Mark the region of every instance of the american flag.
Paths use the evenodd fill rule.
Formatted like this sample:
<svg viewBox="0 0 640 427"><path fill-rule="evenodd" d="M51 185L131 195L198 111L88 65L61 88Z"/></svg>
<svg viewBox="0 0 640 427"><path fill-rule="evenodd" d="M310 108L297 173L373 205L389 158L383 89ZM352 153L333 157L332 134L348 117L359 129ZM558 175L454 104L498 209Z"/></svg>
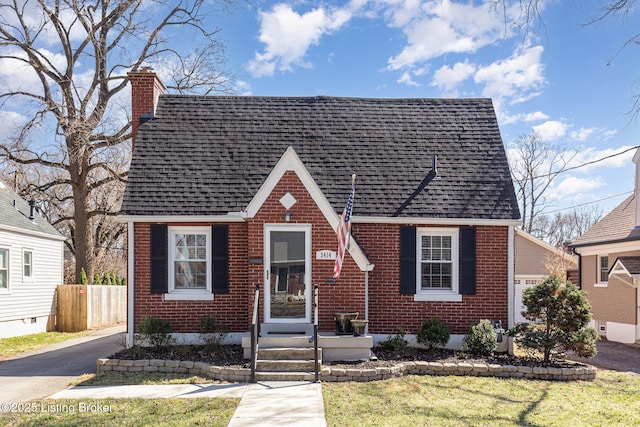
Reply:
<svg viewBox="0 0 640 427"><path fill-rule="evenodd" d="M341 216L337 231L338 241L338 250L334 266L334 279L338 279L340 275L344 256L349 244L351 224L351 215L355 191L355 173L352 177L352 188L345 208Z"/></svg>

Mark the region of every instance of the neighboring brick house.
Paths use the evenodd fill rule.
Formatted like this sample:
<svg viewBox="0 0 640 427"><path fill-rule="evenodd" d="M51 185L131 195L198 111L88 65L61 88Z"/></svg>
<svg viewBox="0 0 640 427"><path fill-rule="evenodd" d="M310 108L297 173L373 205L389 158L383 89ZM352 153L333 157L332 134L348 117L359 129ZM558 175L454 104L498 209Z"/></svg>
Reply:
<svg viewBox="0 0 640 427"><path fill-rule="evenodd" d="M586 292L592 307L594 327L608 340L626 343L633 343L640 339L640 293L638 289L640 282L640 198L638 194L640 187L640 149L633 156L636 169L635 192L621 203L584 234L570 245L579 256L580 286Z"/></svg>
<svg viewBox="0 0 640 427"><path fill-rule="evenodd" d="M120 218L129 224L129 336L146 316L166 318L186 340L198 331L198 317L211 313L231 329L230 341L237 342L249 331L256 284L262 291L259 309L263 332L308 332L312 321L312 285L319 285L319 331L328 334L335 332L335 312L358 312L376 341L402 328L413 335L425 318L439 317L452 328L452 346L458 345L470 326L485 318L504 322L513 318L513 299L514 231L520 217L503 144L490 99L378 99L315 97L221 97L154 94L163 87L152 72L145 70L128 74L133 88L134 147L132 162ZM338 281L331 280L337 243L336 230L351 187L351 173L357 174L351 243Z"/></svg>

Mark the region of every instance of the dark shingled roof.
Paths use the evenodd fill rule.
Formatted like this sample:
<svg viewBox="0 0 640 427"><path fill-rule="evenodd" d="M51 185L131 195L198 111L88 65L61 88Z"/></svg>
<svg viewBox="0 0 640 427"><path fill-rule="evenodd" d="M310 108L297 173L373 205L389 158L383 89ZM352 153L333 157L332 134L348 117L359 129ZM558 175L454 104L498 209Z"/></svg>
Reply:
<svg viewBox="0 0 640 427"><path fill-rule="evenodd" d="M294 149L336 212L342 211L349 191L352 173L358 174L354 216L492 219L516 219L520 217L506 156L491 99L379 99L316 97L227 97L160 95L155 119L140 125L121 213L125 215L217 215L244 210L288 147ZM438 177L427 183L433 155L438 155Z"/></svg>
<svg viewBox="0 0 640 427"><path fill-rule="evenodd" d="M636 256L629 256L625 257L618 257L615 263L621 263L628 272L632 275L636 275L640 274L640 257Z"/></svg>
<svg viewBox="0 0 640 427"><path fill-rule="evenodd" d="M30 207L28 203L19 196L6 184L0 180L0 227L5 226L14 229L23 230L29 232L35 232L47 234L60 239L62 236L55 228L35 211L33 221L29 219L30 211Z"/></svg>

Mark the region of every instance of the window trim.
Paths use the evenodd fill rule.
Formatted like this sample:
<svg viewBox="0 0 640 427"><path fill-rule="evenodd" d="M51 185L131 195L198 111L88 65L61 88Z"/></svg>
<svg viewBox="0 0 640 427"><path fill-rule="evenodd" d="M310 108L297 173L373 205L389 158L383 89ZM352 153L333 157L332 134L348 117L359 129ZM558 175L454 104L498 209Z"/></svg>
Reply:
<svg viewBox="0 0 640 427"><path fill-rule="evenodd" d="M212 283L212 232L210 226L169 226L168 229L168 292L164 294L164 300L213 300ZM175 267L176 245L176 236L179 234L204 234L206 238L206 288L186 289L176 289L175 284Z"/></svg>
<svg viewBox="0 0 640 427"><path fill-rule="evenodd" d="M11 270L11 252L10 248L6 247L0 247L0 251L6 251L6 267L3 269L6 270L6 278L7 276L6 288L0 288L0 294L10 294L11 292L11 282L10 278Z"/></svg>
<svg viewBox="0 0 640 427"><path fill-rule="evenodd" d="M462 301L462 296L460 293L460 279L459 275L460 263L460 241L460 232L459 228L447 228L423 227L417 228L416 243L416 292L414 296L414 301L443 301L458 302ZM451 237L451 263L452 267L451 278L451 289L422 289L422 266L423 262L422 257L422 238L425 236L447 236Z"/></svg>
<svg viewBox="0 0 640 427"><path fill-rule="evenodd" d="M602 259L605 258L607 259L607 272L608 274L609 264L609 258L608 254L606 255L597 255L596 260L597 267L596 272L597 275L596 280L594 284L595 287L607 287L608 285L608 276L606 281L601 280L603 271L602 270Z"/></svg>
<svg viewBox="0 0 640 427"><path fill-rule="evenodd" d="M33 281L34 279L34 261L33 250L29 248L23 248L22 253L22 276L24 281ZM30 263L28 264L30 268L30 274L28 275L25 274L25 268L27 264L25 262L25 254L26 254L29 253L30 255Z"/></svg>

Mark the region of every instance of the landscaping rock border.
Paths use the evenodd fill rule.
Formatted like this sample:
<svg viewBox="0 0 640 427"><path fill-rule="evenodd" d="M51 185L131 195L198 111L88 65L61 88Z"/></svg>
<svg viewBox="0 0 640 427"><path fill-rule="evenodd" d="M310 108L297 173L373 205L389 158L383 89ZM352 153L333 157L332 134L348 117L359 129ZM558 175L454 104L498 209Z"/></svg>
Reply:
<svg viewBox="0 0 640 427"><path fill-rule="evenodd" d="M392 367L361 368L355 367L351 368L327 366L321 367L320 380L327 382L345 382L349 381L366 382L401 377L407 375L445 375L535 379L563 381L592 381L596 379L597 369L593 366L570 362L572 366L560 368L554 367L536 367L462 362L438 362L414 361L412 362L401 362ZM181 373L202 376L217 380L236 382L249 382L251 373L250 368L226 367L217 366L202 362L152 359L134 360L108 359L97 359L97 374L108 374L114 372L150 372Z"/></svg>

